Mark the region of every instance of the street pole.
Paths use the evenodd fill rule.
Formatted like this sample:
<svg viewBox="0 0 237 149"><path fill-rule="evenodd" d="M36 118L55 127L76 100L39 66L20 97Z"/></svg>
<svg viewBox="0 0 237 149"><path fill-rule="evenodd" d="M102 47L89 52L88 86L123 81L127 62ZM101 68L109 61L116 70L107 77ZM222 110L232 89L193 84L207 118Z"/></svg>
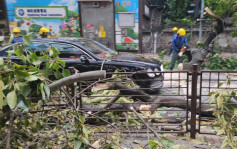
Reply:
<svg viewBox="0 0 237 149"><path fill-rule="evenodd" d="M204 7L204 0L201 0L201 10L200 19L203 19ZM200 21L199 35L199 40L201 43L202 37L202 21Z"/></svg>

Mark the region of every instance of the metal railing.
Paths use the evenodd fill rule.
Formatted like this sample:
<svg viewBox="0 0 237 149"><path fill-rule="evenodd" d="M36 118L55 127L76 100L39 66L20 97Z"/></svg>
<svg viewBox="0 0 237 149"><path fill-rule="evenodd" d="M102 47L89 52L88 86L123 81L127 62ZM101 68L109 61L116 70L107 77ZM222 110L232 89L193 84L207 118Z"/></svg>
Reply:
<svg viewBox="0 0 237 149"><path fill-rule="evenodd" d="M214 112L202 108L209 104L210 92L223 89L237 90L236 78L228 75L228 79L233 83L226 87L226 75L229 73L233 73L237 74L237 71L199 71L197 65L193 65L192 71L170 71L154 72L157 76L153 78L145 77L148 72L107 72L107 76L106 79L99 80L83 81L75 83L67 88L74 100L75 107L76 107L82 112L90 126L95 127L103 125L107 128L103 131L100 130L100 133L110 133L119 131L123 133L143 133L152 132L147 130L143 120L155 131L161 133L186 133L190 132L190 137L195 139L196 133L205 134L215 134L215 133L204 130L202 126L211 125L202 122L207 120L211 121L215 120L215 117L205 117L205 112ZM163 87L151 88L152 84L155 84L163 79ZM162 73L162 77L158 75ZM134 110L137 111L135 115ZM150 92L152 89L153 93Z"/></svg>

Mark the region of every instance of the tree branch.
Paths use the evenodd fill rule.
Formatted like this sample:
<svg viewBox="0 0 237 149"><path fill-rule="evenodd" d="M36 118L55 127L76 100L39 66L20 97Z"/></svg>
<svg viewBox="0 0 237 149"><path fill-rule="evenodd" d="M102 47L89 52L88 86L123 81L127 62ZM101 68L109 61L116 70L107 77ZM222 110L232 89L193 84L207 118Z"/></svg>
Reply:
<svg viewBox="0 0 237 149"><path fill-rule="evenodd" d="M91 71L82 73L78 73L64 78L59 80L52 83L47 87L49 87L51 92L53 92L59 89L63 86L69 85L74 83L75 82L89 80L98 79L102 79L106 78L106 71L102 70L104 71Z"/></svg>
<svg viewBox="0 0 237 149"><path fill-rule="evenodd" d="M11 137L12 127L14 119L14 111L12 111L10 115L10 118L9 123L7 136L6 149L10 149L11 147L10 148Z"/></svg>
<svg viewBox="0 0 237 149"><path fill-rule="evenodd" d="M162 140L157 133L157 132L152 129L140 116L133 107L130 107L130 111L131 109L135 114L142 122L152 133L156 136L161 143L163 145L161 147L167 148L166 147L163 143Z"/></svg>

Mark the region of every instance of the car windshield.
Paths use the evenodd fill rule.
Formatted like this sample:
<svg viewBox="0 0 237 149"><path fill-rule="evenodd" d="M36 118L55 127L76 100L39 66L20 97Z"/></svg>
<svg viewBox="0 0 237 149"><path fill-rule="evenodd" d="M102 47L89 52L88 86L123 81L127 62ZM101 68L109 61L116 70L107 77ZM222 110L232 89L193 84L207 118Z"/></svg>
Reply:
<svg viewBox="0 0 237 149"><path fill-rule="evenodd" d="M82 39L78 42L83 46L88 50L89 50L97 56L101 58L104 58L109 57L115 55L116 55L116 53L102 44L99 43L95 41L89 40L82 40Z"/></svg>

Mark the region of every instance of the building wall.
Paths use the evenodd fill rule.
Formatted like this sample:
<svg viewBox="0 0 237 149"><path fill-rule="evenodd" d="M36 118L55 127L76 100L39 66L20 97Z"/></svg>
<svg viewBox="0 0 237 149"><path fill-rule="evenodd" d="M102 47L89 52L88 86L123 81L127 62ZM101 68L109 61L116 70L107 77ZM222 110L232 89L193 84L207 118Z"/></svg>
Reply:
<svg viewBox="0 0 237 149"><path fill-rule="evenodd" d="M8 23L6 11L6 7L5 0L0 0L0 36L3 36L8 35L9 31L8 27Z"/></svg>
<svg viewBox="0 0 237 149"><path fill-rule="evenodd" d="M79 24L78 3L76 0L38 0L40 1L32 0L6 0L7 9L9 22L10 30L11 30L16 27L18 27L22 30L22 34L26 34L32 36L30 37L35 38L38 36L39 30L42 27L46 27L50 29L52 34L51 35L52 37L67 36L79 37L80 35L80 31L79 33L80 28ZM43 6L45 8L49 9L55 6L66 6L64 7L68 9L67 13L66 18L61 19L57 18L52 19L52 18L43 19L39 17L40 18L33 18L29 17L17 18L19 11L19 9L17 13L16 7L26 7L26 6L30 8L33 10ZM39 14L39 12L32 12L32 14ZM22 12L25 13L27 12Z"/></svg>
<svg viewBox="0 0 237 149"><path fill-rule="evenodd" d="M114 20L114 15L113 11L114 11L113 3L111 2L80 2L81 21L83 34L83 37L92 39L96 40L113 49L114 49L114 42L115 44L114 38L115 34L113 33L115 32L114 27L115 29Z"/></svg>

